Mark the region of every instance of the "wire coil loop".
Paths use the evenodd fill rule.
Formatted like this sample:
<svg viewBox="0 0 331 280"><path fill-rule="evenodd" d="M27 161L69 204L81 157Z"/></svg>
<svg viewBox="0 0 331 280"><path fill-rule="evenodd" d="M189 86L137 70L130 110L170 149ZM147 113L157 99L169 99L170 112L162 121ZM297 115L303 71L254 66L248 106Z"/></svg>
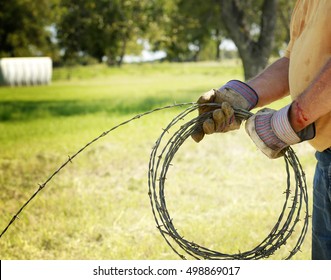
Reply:
<svg viewBox="0 0 331 280"><path fill-rule="evenodd" d="M308 211L308 197L305 176L300 163L291 146L286 151L284 156L287 179L287 185L285 193L285 200L280 215L274 226L266 238L259 243L256 247L248 251L235 254L229 254L212 250L187 240L178 233L168 210L165 198L165 185L167 173L175 155L182 145L195 129L197 125L201 125L210 116L210 112L190 120L180 127L170 138L164 145L162 141L166 133L181 120L199 107L197 104L186 109L169 123L157 140L152 150L150 158L148 178L150 202L157 227L165 240L175 253L183 259L188 258L182 253L185 253L194 259L259 259L266 258L275 253L280 247L286 243L303 216L303 224L297 241L294 247L290 252L286 259L290 259L293 255L299 251L305 237L307 231L309 218ZM235 114L237 118L246 119L252 115L251 113L243 110L235 109ZM291 174L290 169L292 169L295 177L295 185L293 197L291 195ZM219 106L219 104L206 104L209 106Z"/></svg>

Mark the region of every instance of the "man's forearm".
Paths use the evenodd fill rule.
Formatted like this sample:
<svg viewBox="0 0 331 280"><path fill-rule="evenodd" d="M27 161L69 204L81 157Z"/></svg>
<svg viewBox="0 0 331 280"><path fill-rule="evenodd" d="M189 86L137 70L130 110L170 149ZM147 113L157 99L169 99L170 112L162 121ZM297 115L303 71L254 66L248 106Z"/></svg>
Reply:
<svg viewBox="0 0 331 280"><path fill-rule="evenodd" d="M289 94L289 83L288 79L289 69L289 59L284 57L279 59L268 67L262 72L258 75L246 83L249 85L257 92L259 99L256 107L261 107L266 105L274 101L284 97Z"/></svg>
<svg viewBox="0 0 331 280"><path fill-rule="evenodd" d="M317 76L304 92L294 101L291 107L290 114L290 122L293 129L297 132L308 126L310 124L314 122L319 118L325 115L331 111L331 59L329 59L320 72Z"/></svg>

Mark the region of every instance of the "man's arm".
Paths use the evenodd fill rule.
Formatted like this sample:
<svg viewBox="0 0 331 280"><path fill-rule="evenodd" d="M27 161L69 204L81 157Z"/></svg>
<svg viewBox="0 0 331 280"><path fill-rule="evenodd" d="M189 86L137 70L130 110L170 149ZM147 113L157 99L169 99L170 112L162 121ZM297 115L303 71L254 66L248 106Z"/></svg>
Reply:
<svg viewBox="0 0 331 280"><path fill-rule="evenodd" d="M262 72L247 83L249 85L257 92L259 99L256 107L261 107L286 96L289 94L289 82L288 78L289 72L289 59L285 57L282 57L268 67Z"/></svg>
<svg viewBox="0 0 331 280"><path fill-rule="evenodd" d="M331 112L331 57L319 73L307 88L292 103L277 111L269 109L265 109L257 113L246 121L245 127L247 132L260 150L271 158L276 158L282 155L288 146L304 141L312 139L315 135L314 126L311 125L319 118Z"/></svg>
<svg viewBox="0 0 331 280"><path fill-rule="evenodd" d="M293 129L297 132L301 130L314 122L319 118L325 115L331 111L331 59L329 59L320 72L317 76L304 92L293 102L289 115L289 119Z"/></svg>
<svg viewBox="0 0 331 280"><path fill-rule="evenodd" d="M289 59L284 57L279 59L268 67L260 74L248 82L244 83L237 80L232 80L225 84L218 90L212 90L202 95L197 102L198 104L211 103L228 103L230 106L247 110L251 110L252 108L264 106L289 94L288 76L289 70ZM239 125L230 126L235 121L240 125L240 120L237 121L234 117L234 113L230 114L222 109L222 113L216 110L214 111L216 119L214 119L214 116L204 122L203 127L198 127L194 133L192 133L192 137L196 142L200 142L203 138L205 134L210 134L216 132L224 132L239 128ZM199 107L199 114L214 110L212 107L204 106Z"/></svg>

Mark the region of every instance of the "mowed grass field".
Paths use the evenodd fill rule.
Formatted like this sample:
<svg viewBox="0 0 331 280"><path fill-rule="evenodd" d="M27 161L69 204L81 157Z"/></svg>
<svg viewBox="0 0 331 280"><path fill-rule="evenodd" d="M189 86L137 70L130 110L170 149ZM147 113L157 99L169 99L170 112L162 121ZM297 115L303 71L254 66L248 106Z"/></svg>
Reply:
<svg viewBox="0 0 331 280"><path fill-rule="evenodd" d="M125 65L121 68L115 69L101 65L60 69L55 69L53 74L54 80L50 86L0 88L0 231L4 228L20 207L58 167L88 142L110 128L138 114L154 108L175 103L195 101L203 92L221 85L231 79L242 79L242 70L239 63L231 61L218 63ZM112 132L89 147L53 179L25 209L0 240L0 259L179 259L163 239L156 227L148 195L148 163L152 147L166 125L184 108L175 108L155 113L135 121ZM242 128L238 131L210 136L197 145L189 138L177 153L166 182L166 198L168 210L179 233L187 239L211 249L226 253L235 253L252 249L267 236L275 224L282 209L285 197L286 179L285 166L282 159L269 160L257 150ZM294 147L306 172L311 210L312 182L315 164L314 151L308 144L304 143ZM296 243L297 234L302 230L299 226L289 242L270 259L283 259ZM293 259L310 259L311 231L311 225L301 251ZM278 109L290 101L286 99L271 105Z"/></svg>

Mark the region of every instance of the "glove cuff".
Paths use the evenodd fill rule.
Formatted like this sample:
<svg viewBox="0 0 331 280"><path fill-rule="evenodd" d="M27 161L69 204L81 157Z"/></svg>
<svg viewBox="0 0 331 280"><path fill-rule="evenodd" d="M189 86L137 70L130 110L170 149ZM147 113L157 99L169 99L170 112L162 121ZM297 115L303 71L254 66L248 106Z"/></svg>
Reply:
<svg viewBox="0 0 331 280"><path fill-rule="evenodd" d="M247 120L245 125L246 131L258 148L266 155L270 158L277 158L283 155L283 150L288 146L284 142L277 137L274 132L271 125L271 120L276 110L266 108L261 110Z"/></svg>
<svg viewBox="0 0 331 280"><path fill-rule="evenodd" d="M291 106L292 105L289 105L285 107L276 112L273 116L271 120L271 125L274 132L279 139L285 143L289 145L292 145L300 142L301 140L299 136L297 134L293 129L289 121L288 113Z"/></svg>
<svg viewBox="0 0 331 280"><path fill-rule="evenodd" d="M316 130L315 125L316 124L312 123L302 130L298 132L297 133L297 134L301 140L302 141L312 140L316 135Z"/></svg>
<svg viewBox="0 0 331 280"><path fill-rule="evenodd" d="M238 80L230 80L230 81L220 88L220 90L227 89L231 89L236 92L240 94L247 102L248 104L247 109L250 110L254 108L258 102L258 96L255 90L252 88L247 84Z"/></svg>

